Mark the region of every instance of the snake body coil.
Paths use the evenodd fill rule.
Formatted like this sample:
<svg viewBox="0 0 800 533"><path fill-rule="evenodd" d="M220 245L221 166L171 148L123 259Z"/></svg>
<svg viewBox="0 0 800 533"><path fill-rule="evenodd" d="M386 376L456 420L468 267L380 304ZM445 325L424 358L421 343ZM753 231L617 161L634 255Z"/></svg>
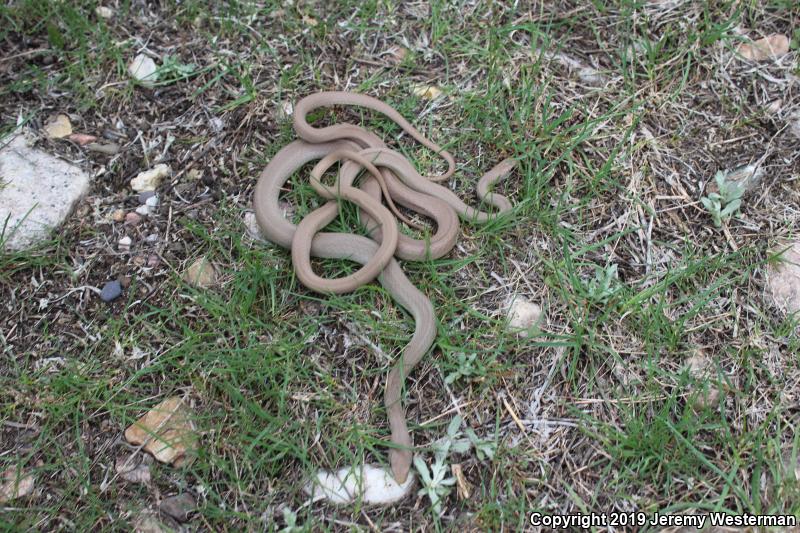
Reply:
<svg viewBox="0 0 800 533"><path fill-rule="evenodd" d="M436 319L431 301L406 278L395 258L406 260L424 260L442 257L452 249L458 236L460 217L471 222L485 222L495 216L467 206L451 191L434 182L450 178L456 169L452 155L423 136L392 107L370 96L346 92L321 92L302 99L294 110L294 129L300 139L282 148L261 173L254 194L254 208L258 224L266 239L291 251L295 273L300 281L310 289L324 293L346 293L377 279L399 304L409 311L415 320L415 332L387 377L384 398L393 446L389 453L392 472L398 484L404 483L409 473L412 457L412 444L401 403L403 380L429 349L436 337ZM375 135L354 124L337 124L322 128L312 127L305 118L312 109L335 105L361 106L379 112L391 119L413 138L442 157L448 163L448 170L440 176L421 176L405 157L390 149ZM311 175L311 184L328 202L309 214L297 226L283 217L279 202L279 195L287 180L304 165L319 160ZM340 200L354 201L360 208L360 218L370 230L370 238L354 234L321 232L338 214ZM437 229L429 239L418 240L399 233L395 215L408 222L394 205L398 204L432 219ZM516 162L507 158L479 179L477 195L502 213L512 207L506 197L488 192L489 187L512 170ZM335 279L322 278L313 272L310 257L353 260L363 266L353 274ZM338 161L342 162L335 186L327 187L321 183L321 175ZM358 188L352 184L364 169L369 175ZM389 209L382 205L381 198L387 202Z"/></svg>

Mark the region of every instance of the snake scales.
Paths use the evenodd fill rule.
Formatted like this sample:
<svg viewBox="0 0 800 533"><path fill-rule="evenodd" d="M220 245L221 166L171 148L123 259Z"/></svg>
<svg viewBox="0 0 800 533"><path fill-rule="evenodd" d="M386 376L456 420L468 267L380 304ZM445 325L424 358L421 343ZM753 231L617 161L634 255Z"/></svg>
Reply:
<svg viewBox="0 0 800 533"><path fill-rule="evenodd" d="M443 257L455 244L459 230L459 218L476 223L488 221L495 215L470 208L451 191L435 182L450 178L455 170L455 162L451 154L423 136L391 106L370 96L347 92L321 92L303 98L294 108L293 125L299 139L282 148L262 171L254 192L254 208L257 222L267 240L290 250L295 272L299 280L310 289L322 293L346 293L377 279L399 304L410 312L415 321L415 332L387 377L384 398L393 446L389 453L392 472L398 484L405 483L412 460L412 444L401 403L401 391L405 378L428 350L436 338L436 319L431 301L407 279L395 258L416 261ZM381 113L396 123L411 137L443 158L449 168L440 176L422 176L404 156L388 148L378 136L356 125L345 123L318 128L308 124L307 115L314 109L336 105L359 106ZM295 225L284 217L279 206L279 196L287 180L304 165L318 160L310 179L312 187L328 201ZM477 184L477 196L501 212L511 210L511 203L503 196L489 192L489 187L509 173L516 163L508 158L486 173ZM338 215L341 200L353 202L360 208L360 217L371 237L354 234L321 232ZM414 239L399 232L396 217L416 227L396 209L397 204L432 219L436 228L434 234L425 240ZM354 273L337 279L323 278L312 272L311 257L353 260L363 266ZM335 184L331 187L322 184L321 176L337 162L341 163ZM363 170L367 175L358 188L353 184ZM382 198L390 207L383 207Z"/></svg>

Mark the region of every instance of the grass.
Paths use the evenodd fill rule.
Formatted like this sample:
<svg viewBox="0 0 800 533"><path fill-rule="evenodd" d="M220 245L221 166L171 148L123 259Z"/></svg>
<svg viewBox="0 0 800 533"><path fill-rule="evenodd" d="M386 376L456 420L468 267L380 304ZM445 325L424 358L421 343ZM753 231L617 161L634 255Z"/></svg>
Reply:
<svg viewBox="0 0 800 533"><path fill-rule="evenodd" d="M56 3L27 0L0 7L2 131L10 130L21 114L36 130L52 112L70 112L76 132L122 132L123 152L109 159L64 142L41 141L43 148L105 173L60 233L33 251L0 254L0 284L4 297L0 407L3 469L18 465L37 476L34 494L4 504L0 522L6 530L126 529L164 497L189 490L200 502L191 527L206 530L281 530L288 510L305 530L368 529L523 529L530 513L606 512L615 509L685 513L800 513L797 484L785 457L797 454L796 415L798 360L797 320L781 316L764 299L764 275L774 243L794 236L797 164L792 137L776 135L794 109L783 79L798 72L796 51L781 62L752 65L730 57L742 37L790 31L800 14L791 4L722 2L701 6L622 1L574 5L536 4L529 11L504 3L433 2L425 5L343 1L326 6L183 1L148 10L123 2L109 21L95 16L95 2ZM384 375L413 332L413 320L375 283L331 298L306 291L293 276L288 252L250 239L242 221L257 175L277 150L295 137L290 124L277 110L311 91L335 89L366 91L390 102L428 136L453 151L460 169L450 186L471 203L476 178L505 156L520 158L519 170L499 188L514 199L514 211L485 226L463 225L458 249L440 260L402 264L407 276L433 300L439 322L437 343L408 381L404 398L415 443L425 454L457 413L478 435L500 445L493 461L455 455L474 491L469 500L448 496L439 517L422 497L388 508L330 506L307 502L302 481L318 469L385 460L388 434L381 398ZM115 459L131 451L120 437L125 428L159 401L174 394L187 398L202 434L198 459L186 470L154 463L150 485L113 480ZM769 150L766 188L744 197L740 214L716 228L699 201L716 172L760 159ZM163 209L136 229L104 222L110 211L136 207L126 181L155 161L168 134L176 138L167 156L176 178L161 191ZM313 120L362 123L413 159L422 172L437 172L441 161L409 141L392 122L369 112L335 109L318 112ZM506 331L504 305L517 293L541 304L547 316L538 335L526 338ZM171 62L168 79L151 91L126 81L127 62L143 48ZM205 291L189 286L180 277L184 267L203 255L219 267L220 284ZM298 219L319 203L299 172L286 196ZM119 277L130 281L123 298L109 307L87 290ZM345 205L331 229L364 233L354 209ZM431 102L412 95L417 84L436 84L447 96ZM320 260L318 269L331 277L353 271L353 263ZM469 373L446 385L445 378L463 366L462 354L476 355ZM125 232L134 236L134 253L121 255L114 244ZM595 69L603 83L588 83L570 60ZM688 358L700 355L708 365L703 373L687 371ZM410 49L397 64L384 53L392 45ZM160 267L144 270L134 259L158 255ZM780 116L766 116L763 105L782 98ZM599 273L615 270L605 292L597 289Z"/></svg>

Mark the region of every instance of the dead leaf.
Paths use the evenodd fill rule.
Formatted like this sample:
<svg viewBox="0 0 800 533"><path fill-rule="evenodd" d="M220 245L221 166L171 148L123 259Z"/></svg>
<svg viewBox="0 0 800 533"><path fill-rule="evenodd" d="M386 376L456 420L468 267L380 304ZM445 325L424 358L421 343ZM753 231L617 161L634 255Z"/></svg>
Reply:
<svg viewBox="0 0 800 533"><path fill-rule="evenodd" d="M772 58L776 58L784 55L789 52L790 41L785 35L779 34L774 34L753 42L740 44L737 50L740 55L746 59L757 61L761 61Z"/></svg>
<svg viewBox="0 0 800 533"><path fill-rule="evenodd" d="M64 114L59 114L45 125L43 128L48 138L54 139L58 139L66 137L72 134L72 126L68 116Z"/></svg>
<svg viewBox="0 0 800 533"><path fill-rule="evenodd" d="M72 141L82 146L91 143L97 140L96 136L80 133L73 133L67 137Z"/></svg>
<svg viewBox="0 0 800 533"><path fill-rule="evenodd" d="M143 449L154 456L156 460L178 467L188 465L194 458L192 452L197 448L197 434L195 426L191 418L191 412L185 405L180 397L172 397L165 400L155 407L126 429L125 437L128 442L135 445L144 445Z"/></svg>
<svg viewBox="0 0 800 533"><path fill-rule="evenodd" d="M471 487L464 475L460 464L456 463L451 465L451 471L455 477L457 485L457 494L459 499L466 500L470 498L471 492Z"/></svg>
<svg viewBox="0 0 800 533"><path fill-rule="evenodd" d="M152 460L151 456L138 454L130 454L116 458L115 469L116 473L123 479L132 483L148 484L151 480L150 464Z"/></svg>
<svg viewBox="0 0 800 533"><path fill-rule="evenodd" d="M30 494L33 490L35 483L34 477L30 474L25 474L16 467L11 467L4 471L0 477L0 504Z"/></svg>
<svg viewBox="0 0 800 533"><path fill-rule="evenodd" d="M418 85L413 88L413 94L419 97L427 99L432 100L440 96L442 93L441 89L435 86L423 85Z"/></svg>

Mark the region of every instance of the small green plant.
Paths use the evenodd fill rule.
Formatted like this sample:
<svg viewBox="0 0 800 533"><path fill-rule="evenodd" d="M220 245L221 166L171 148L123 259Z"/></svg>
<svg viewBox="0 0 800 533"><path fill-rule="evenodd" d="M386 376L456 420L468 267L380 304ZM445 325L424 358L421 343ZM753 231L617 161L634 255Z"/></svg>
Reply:
<svg viewBox="0 0 800 533"><path fill-rule="evenodd" d="M616 264L611 264L603 268L595 265L595 277L588 283L587 290L589 299L595 302L602 304L606 303L613 295L621 289L621 287L618 282L618 273Z"/></svg>
<svg viewBox="0 0 800 533"><path fill-rule="evenodd" d="M441 501L450 494L456 478L446 477L450 470L447 460L450 453L462 454L468 452L471 447L475 447L477 457L482 460L486 458L493 459L497 444L493 441L480 439L471 428L466 428L465 433L467 438L463 438L464 434L460 430L463 420L461 416L457 415L449 423L446 436L435 442L432 446L434 453L434 463L429 467L419 455L414 457L414 464L420 476L422 487L418 494L428 496L431 502L431 507L437 516L441 514Z"/></svg>
<svg viewBox="0 0 800 533"><path fill-rule="evenodd" d="M456 370L448 374L445 378L445 383L449 385L461 378L473 375L475 371L475 367L474 363L476 358L476 354L467 355L463 353L459 353L457 356L458 362L458 366Z"/></svg>
<svg viewBox="0 0 800 533"><path fill-rule="evenodd" d="M722 171L718 171L715 176L715 180L718 186L718 192L712 192L706 197L702 197L701 201L705 208L709 212L716 227L721 227L723 221L728 219L738 210L741 205L741 198L744 192L743 185L739 183L726 181L726 176Z"/></svg>
<svg viewBox="0 0 800 533"><path fill-rule="evenodd" d="M297 515L292 509L288 507L284 507L282 510L283 518L286 525L283 529L280 530L280 533L297 533L304 530L303 528L297 525Z"/></svg>

